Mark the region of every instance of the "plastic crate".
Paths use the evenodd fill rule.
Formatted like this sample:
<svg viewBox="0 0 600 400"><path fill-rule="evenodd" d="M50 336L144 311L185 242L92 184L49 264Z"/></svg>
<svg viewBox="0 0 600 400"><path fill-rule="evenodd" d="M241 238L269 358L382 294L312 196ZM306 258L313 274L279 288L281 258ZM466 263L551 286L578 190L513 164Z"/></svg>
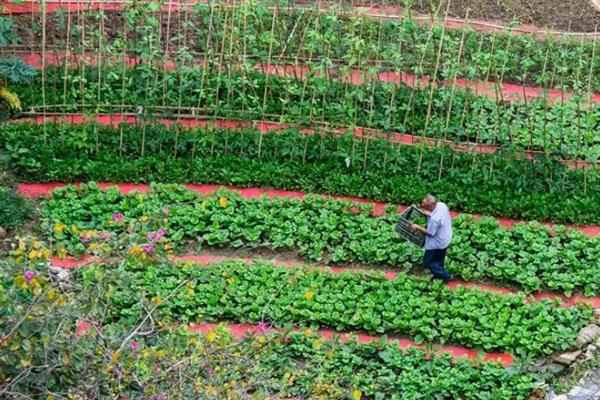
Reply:
<svg viewBox="0 0 600 400"><path fill-rule="evenodd" d="M395 227L395 231L403 238L419 247L423 247L425 242L425 236L422 232L413 230L411 225L416 223L424 227L423 219L426 219L426 215L415 206L413 204L400 214L397 224Z"/></svg>

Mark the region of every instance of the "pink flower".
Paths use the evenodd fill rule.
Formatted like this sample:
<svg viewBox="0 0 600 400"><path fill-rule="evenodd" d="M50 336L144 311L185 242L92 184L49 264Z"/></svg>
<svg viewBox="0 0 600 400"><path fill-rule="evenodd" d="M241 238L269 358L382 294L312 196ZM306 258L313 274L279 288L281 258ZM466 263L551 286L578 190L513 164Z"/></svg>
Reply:
<svg viewBox="0 0 600 400"><path fill-rule="evenodd" d="M90 237L86 234L83 234L80 239L84 243L88 243L90 241Z"/></svg>
<svg viewBox="0 0 600 400"><path fill-rule="evenodd" d="M138 342L135 341L131 343L130 346L131 351L135 351L134 352L138 349L139 345Z"/></svg>
<svg viewBox="0 0 600 400"><path fill-rule="evenodd" d="M153 242L158 240L164 236L166 235L166 230L162 228L156 232L152 232L148 233L147 238L148 241Z"/></svg>
<svg viewBox="0 0 600 400"><path fill-rule="evenodd" d="M213 374L214 372L214 370L210 367L206 367L205 372L206 370L207 375L209 375L209 376Z"/></svg>
<svg viewBox="0 0 600 400"><path fill-rule="evenodd" d="M168 216L170 211L169 208L165 207L162 210L164 216Z"/></svg>
<svg viewBox="0 0 600 400"><path fill-rule="evenodd" d="M154 245L150 244L144 246L143 250L148 254L153 254L155 250Z"/></svg>
<svg viewBox="0 0 600 400"><path fill-rule="evenodd" d="M122 213L118 212L119 213L114 213L112 216L112 220L119 223L122 222L124 217Z"/></svg>
<svg viewBox="0 0 600 400"><path fill-rule="evenodd" d="M268 331L269 329L269 327L265 322L261 321L258 325L259 332L263 333Z"/></svg>
<svg viewBox="0 0 600 400"><path fill-rule="evenodd" d="M34 279L35 275L36 274L32 271L28 270L23 273L23 274L25 281L30 282Z"/></svg>
<svg viewBox="0 0 600 400"><path fill-rule="evenodd" d="M110 233L106 231L103 231L99 233L98 237L99 239L104 241L109 239L110 237Z"/></svg>

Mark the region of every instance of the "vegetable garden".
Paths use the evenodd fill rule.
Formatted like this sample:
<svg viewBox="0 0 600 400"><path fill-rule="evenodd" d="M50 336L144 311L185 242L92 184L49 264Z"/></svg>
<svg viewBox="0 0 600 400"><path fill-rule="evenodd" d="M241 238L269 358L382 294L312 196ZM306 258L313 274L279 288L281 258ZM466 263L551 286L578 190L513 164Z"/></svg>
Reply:
<svg viewBox="0 0 600 400"><path fill-rule="evenodd" d="M600 333L600 167L600 65L594 27L584 32L560 32L534 27L496 26L477 10L475 23L456 4L395 1L388 4L301 2L40 1L0 2L0 398L89 399L256 398L283 399L541 399L569 389L575 379L600 367L597 349ZM421 264L423 252L393 231L400 211L433 192L452 209L454 235L445 266L456 278L447 285L431 280ZM579 27L596 17L579 16L574 24Z"/></svg>

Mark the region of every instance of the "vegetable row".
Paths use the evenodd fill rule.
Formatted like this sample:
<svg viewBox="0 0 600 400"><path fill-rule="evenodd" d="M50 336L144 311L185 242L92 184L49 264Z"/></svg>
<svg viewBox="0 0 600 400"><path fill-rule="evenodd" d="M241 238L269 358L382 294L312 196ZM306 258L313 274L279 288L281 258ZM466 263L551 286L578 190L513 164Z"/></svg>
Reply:
<svg viewBox="0 0 600 400"><path fill-rule="evenodd" d="M423 251L403 241L394 231L397 216L393 212L380 217L371 216L372 205L356 204L309 195L303 200L284 198L243 199L238 193L224 190L205 196L179 186L153 185L150 193L123 195L115 187L103 192L92 183L78 188L71 186L55 191L51 199L43 202L41 229L55 239L54 246L59 253L79 254L92 252L134 230L141 233L143 239L160 231L160 237L181 250L188 243L195 245L197 250L204 246L225 246L237 248L260 248L291 250L308 260L338 265L356 263L375 265L388 265L408 271L419 262ZM476 221L466 215L455 219L453 243L449 251L447 265L450 271L466 280L490 280L519 286L528 291L550 289L571 294L575 291L582 291L588 296L600 294L598 275L600 271L600 238L588 238L581 232L555 227L556 234L536 223L518 225L510 229L502 229L495 220L488 218Z"/></svg>
<svg viewBox="0 0 600 400"><path fill-rule="evenodd" d="M600 224L600 214L597 209L600 199L600 173L594 169L581 170L569 169L558 163L541 158L535 163L515 157L508 153L486 154L454 152L445 148L423 148L393 144L386 141L360 138L349 135L334 137L326 134L304 135L294 129L264 133L249 128L236 131L221 129L181 129L152 124L126 125L114 128L91 124L77 125L47 123L42 126L24 123L4 125L0 131L0 147L4 152L4 162L22 181L39 182L63 181L210 183L243 186L254 186L364 197L374 200L404 204L417 203L425 193L436 193L454 210L530 220L549 220L560 223Z"/></svg>
<svg viewBox="0 0 600 400"><path fill-rule="evenodd" d="M123 51L144 57L147 61L163 59L167 48L171 50L171 56L183 65L190 65L191 59L205 56L212 62L224 64L241 60L253 62L260 61L292 62L296 59L315 62L325 67L354 66L393 69L409 73L435 75L450 80L456 76L474 80L493 80L544 86L600 91L600 64L593 41L565 38L558 40L551 38L539 40L534 36L519 36L508 33L483 34L472 31L422 26L408 14L400 20L318 13L316 7L289 9L275 13L269 10L269 4L257 2L235 8L225 8L218 5L197 5L190 13L162 17L156 13L156 5L151 3L127 7L124 13L93 12L68 22L64 12L47 18L47 47L63 50L68 42L70 52L81 52L84 46L91 52L90 46L98 46L104 54L118 55ZM16 19L19 33L25 37L41 35L41 23L32 19L40 16L23 16ZM104 32L104 38L99 44L80 34L83 27L91 34ZM111 20L110 24L100 25L103 19Z"/></svg>
<svg viewBox="0 0 600 400"><path fill-rule="evenodd" d="M122 268L101 276L91 286L91 275L86 281L90 286L83 288L80 272L75 272L68 286L56 281L48 271L44 257L33 257L25 263L15 264L13 257L0 260L0 328L6 334L0 347L0 379L11 382L12 395L44 397L49 393L66 398L85 394L89 397L119 397L127 387L128 397L135 398L177 397L214 399L243 398L259 395L270 396L316 398L320 397L394 399L414 398L422 394L471 399L525 398L542 377L522 371L517 364L507 368L488 362L474 366L472 361L452 359L449 355L431 357L431 352L414 348L403 350L398 346L384 341L365 344L327 340L307 330L297 333L266 332L256 337L236 338L224 327L218 325L201 335L182 329L167 328L155 312L151 323L142 324L143 331L134 332L136 325L103 323L100 334L91 326L86 330L77 328L83 319L100 325L106 312L103 298L135 277L131 270ZM155 305L147 301L147 307L137 316L141 321ZM26 249L44 250L35 239ZM23 368L30 368L30 372L23 375ZM38 368L49 363L53 368Z"/></svg>
<svg viewBox="0 0 600 400"><path fill-rule="evenodd" d="M585 105L577 99L551 104L540 98L526 102L499 102L485 96L450 88L417 88L378 81L357 85L312 75L299 79L291 75L282 76L266 75L252 68L229 64L222 69L214 67L204 69L183 67L174 71L165 71L160 68L144 64L129 68L115 67L93 68L78 69L48 66L43 83L41 73L30 83L13 87L26 108L56 112L131 112L145 115L156 113L174 115L179 112L200 114L230 119L265 120L313 126L324 123L334 126L360 126L433 138L492 144L519 149L535 149L566 158L596 161L600 155L600 140L595 133L600 127L600 107Z"/></svg>
<svg viewBox="0 0 600 400"><path fill-rule="evenodd" d="M164 321L179 323L224 320L273 323L279 326L292 325L333 328L339 331L365 331L373 333L409 335L418 343L427 342L453 343L488 351L505 351L527 358L567 349L574 341L578 332L591 318L592 310L583 308L562 308L548 302L527 304L522 296L507 296L471 289L452 290L436 282L401 274L392 282L379 273L345 273L340 275L314 269L280 268L265 262L256 262L250 267L240 260L205 266L190 264L179 265L130 259L118 267L99 265L84 268L82 275L86 286L94 285L106 275L119 274L122 282L102 298L108 305L107 320L134 323L150 300L159 305L158 316ZM123 270L128 270L128 276L123 276Z"/></svg>

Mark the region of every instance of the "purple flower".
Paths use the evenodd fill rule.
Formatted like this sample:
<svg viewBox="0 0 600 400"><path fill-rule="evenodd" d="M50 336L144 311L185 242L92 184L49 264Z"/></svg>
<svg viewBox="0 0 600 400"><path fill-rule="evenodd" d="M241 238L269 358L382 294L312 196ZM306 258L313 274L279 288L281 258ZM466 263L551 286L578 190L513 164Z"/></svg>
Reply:
<svg viewBox="0 0 600 400"><path fill-rule="evenodd" d="M206 370L207 375L209 375L209 376L213 374L214 372L214 370L210 367L206 367L205 372Z"/></svg>
<svg viewBox="0 0 600 400"><path fill-rule="evenodd" d="M88 243L90 241L90 237L86 234L83 234L80 239L84 243Z"/></svg>
<svg viewBox="0 0 600 400"><path fill-rule="evenodd" d="M157 396L153 399L156 400L167 400L165 396L160 395L158 396Z"/></svg>
<svg viewBox="0 0 600 400"><path fill-rule="evenodd" d="M115 222L119 223L122 222L124 217L122 213L118 212L119 213L114 213L112 216L112 220Z"/></svg>
<svg viewBox="0 0 600 400"><path fill-rule="evenodd" d="M110 237L110 233L106 231L103 231L99 233L98 236L99 239L105 241L109 239Z"/></svg>
<svg viewBox="0 0 600 400"><path fill-rule="evenodd" d="M139 345L138 342L134 341L130 344L130 349L135 352L138 348Z"/></svg>
<svg viewBox="0 0 600 400"><path fill-rule="evenodd" d="M34 279L35 275L36 274L32 271L28 270L23 273L23 274L25 281L30 282Z"/></svg>
<svg viewBox="0 0 600 400"><path fill-rule="evenodd" d="M261 321L258 325L259 332L263 333L268 331L269 329L269 327L265 322Z"/></svg>
<svg viewBox="0 0 600 400"><path fill-rule="evenodd" d="M153 242L158 240L164 236L166 235L166 230L162 228L157 231L148 233L147 237L148 241Z"/></svg>
<svg viewBox="0 0 600 400"><path fill-rule="evenodd" d="M155 250L154 245L150 244L149 244L145 246L144 247L143 249L145 253L149 254L153 254Z"/></svg>

